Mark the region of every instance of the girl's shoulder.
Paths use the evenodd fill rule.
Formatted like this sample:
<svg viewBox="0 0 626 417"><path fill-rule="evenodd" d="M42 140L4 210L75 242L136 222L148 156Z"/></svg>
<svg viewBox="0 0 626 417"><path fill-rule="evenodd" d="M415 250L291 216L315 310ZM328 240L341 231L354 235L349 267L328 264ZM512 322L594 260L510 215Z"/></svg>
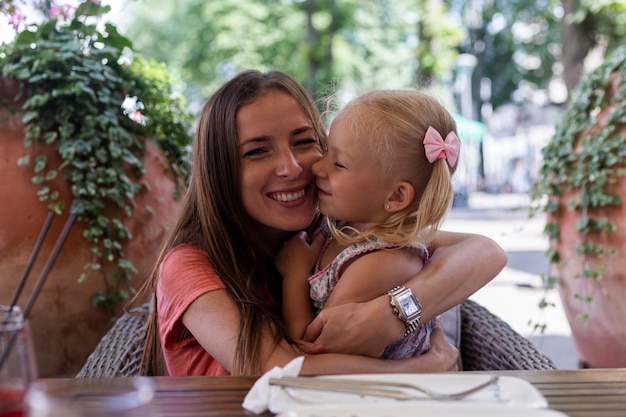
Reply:
<svg viewBox="0 0 626 417"><path fill-rule="evenodd" d="M421 257L424 262L428 261L429 253L427 248L422 242L413 242L407 245L391 242L374 237L366 241L359 242L349 246L346 250L351 253L353 257L376 251L381 251L387 249L405 251L415 254Z"/></svg>

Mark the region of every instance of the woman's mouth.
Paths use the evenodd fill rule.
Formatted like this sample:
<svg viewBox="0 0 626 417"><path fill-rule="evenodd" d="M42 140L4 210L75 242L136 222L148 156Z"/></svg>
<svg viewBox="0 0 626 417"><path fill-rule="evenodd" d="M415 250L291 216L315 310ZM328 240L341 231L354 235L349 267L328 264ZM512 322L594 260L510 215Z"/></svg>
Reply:
<svg viewBox="0 0 626 417"><path fill-rule="evenodd" d="M304 188L300 190L293 192L286 192L270 193L269 196L272 199L281 202L290 202L295 201L301 198L305 195L305 190Z"/></svg>

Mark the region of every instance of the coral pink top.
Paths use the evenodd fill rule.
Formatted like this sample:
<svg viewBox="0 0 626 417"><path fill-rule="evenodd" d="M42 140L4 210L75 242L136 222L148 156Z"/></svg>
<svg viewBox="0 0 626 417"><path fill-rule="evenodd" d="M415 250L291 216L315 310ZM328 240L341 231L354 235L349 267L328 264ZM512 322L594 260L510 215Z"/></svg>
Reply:
<svg viewBox="0 0 626 417"><path fill-rule="evenodd" d="M228 375L230 373L204 349L182 323L182 316L187 309L198 297L209 292L226 288L212 265L206 252L191 244L183 244L176 247L167 254L162 263L159 270L159 278L156 291L158 318L160 340L168 372L172 376L211 375L209 376Z"/></svg>

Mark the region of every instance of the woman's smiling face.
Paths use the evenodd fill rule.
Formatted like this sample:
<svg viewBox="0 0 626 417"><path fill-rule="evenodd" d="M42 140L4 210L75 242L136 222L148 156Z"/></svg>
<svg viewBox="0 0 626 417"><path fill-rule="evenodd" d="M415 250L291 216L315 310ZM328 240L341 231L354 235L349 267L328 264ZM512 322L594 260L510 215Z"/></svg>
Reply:
<svg viewBox="0 0 626 417"><path fill-rule="evenodd" d="M242 159L242 173L241 196L244 208L250 217L259 224L271 231L287 232L305 229L311 223L317 204L315 180L310 167L322 157L322 151L312 123L292 96L285 92L275 89L270 90L238 110L236 117L237 133Z"/></svg>

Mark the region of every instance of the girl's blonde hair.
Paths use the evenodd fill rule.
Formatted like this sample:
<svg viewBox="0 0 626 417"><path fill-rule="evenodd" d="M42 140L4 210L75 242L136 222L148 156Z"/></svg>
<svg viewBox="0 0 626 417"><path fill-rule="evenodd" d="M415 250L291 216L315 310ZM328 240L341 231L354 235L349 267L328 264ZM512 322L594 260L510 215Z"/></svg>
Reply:
<svg viewBox="0 0 626 417"><path fill-rule="evenodd" d="M382 171L380 175L400 181L407 181L415 188L415 199L405 210L393 214L384 222L364 232L358 232L349 226L336 227L331 224L331 230L335 238L341 243L346 245L375 237L384 240L405 245L418 241L427 245L431 243L452 204L454 193L451 178L458 164L458 159L451 168L446 159L438 159L431 164L426 157L423 141L428 127L432 126L444 138L452 131L456 132L456 123L450 113L434 98L422 92L405 90L376 90L367 93L351 101L337 116L334 123L346 124L357 137L365 139L365 146L373 158L377 158Z"/></svg>

